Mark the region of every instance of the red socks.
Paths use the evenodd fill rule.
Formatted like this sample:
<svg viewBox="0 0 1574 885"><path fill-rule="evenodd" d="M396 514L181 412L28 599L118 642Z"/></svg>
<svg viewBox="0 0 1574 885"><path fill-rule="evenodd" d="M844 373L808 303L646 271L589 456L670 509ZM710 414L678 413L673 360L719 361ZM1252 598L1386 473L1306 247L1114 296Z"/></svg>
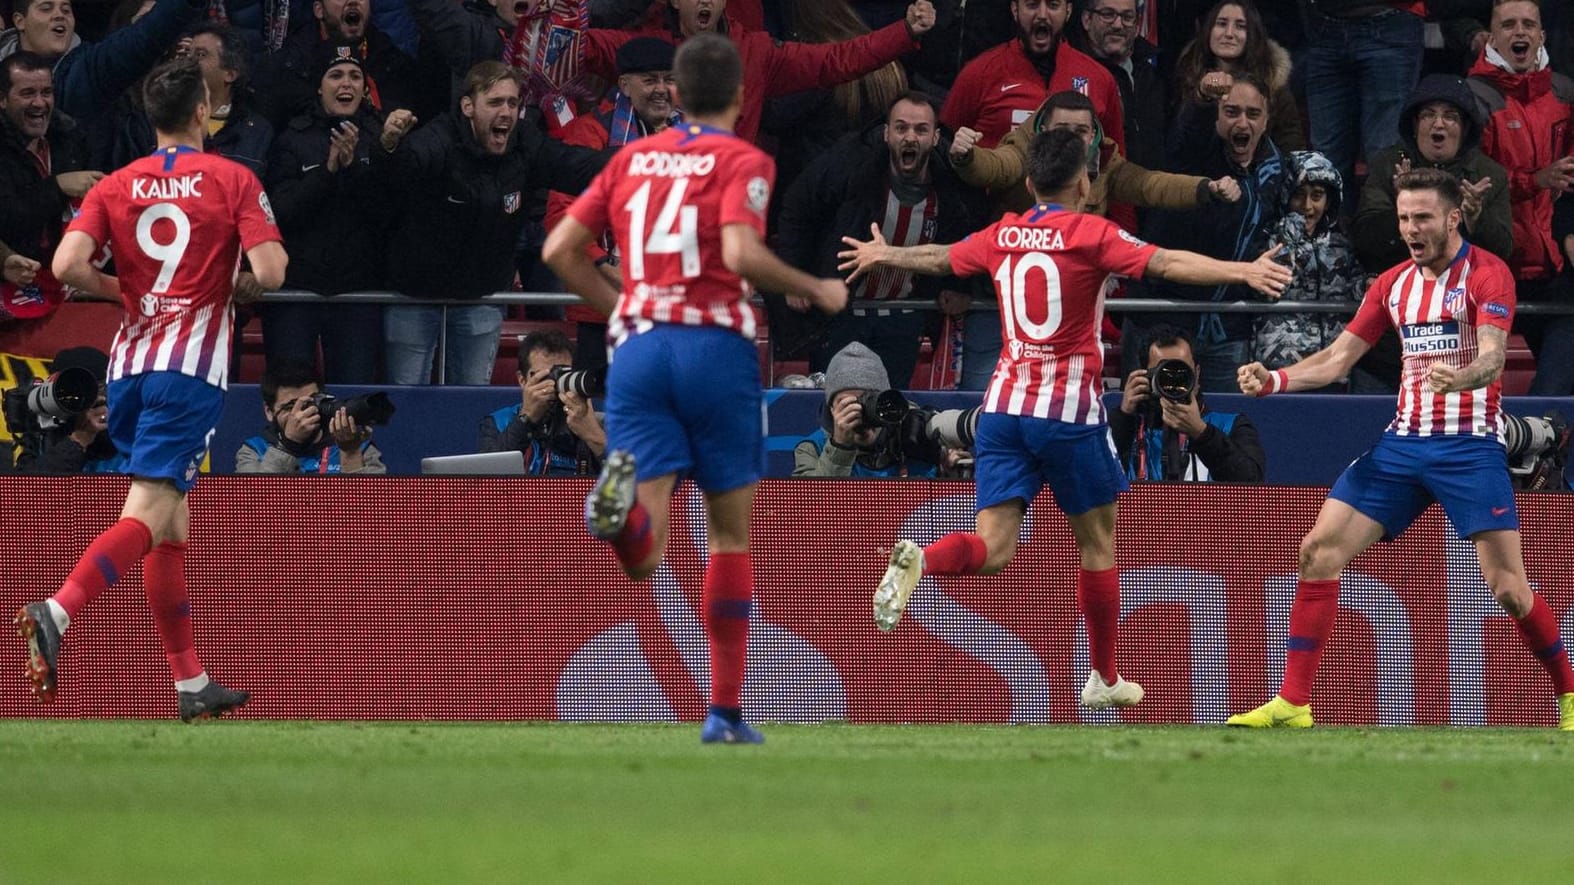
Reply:
<svg viewBox="0 0 1574 885"><path fill-rule="evenodd" d="M1312 581L1303 579L1298 582L1296 595L1290 614L1285 671L1278 695L1295 706L1308 704L1323 650L1332 631L1337 613L1340 587L1340 580Z"/></svg>
<svg viewBox="0 0 1574 885"><path fill-rule="evenodd" d="M703 591L704 623L709 644L711 679L711 706L738 710L741 706L741 690L745 674L750 614L752 610L753 577L749 553L711 553L705 575Z"/></svg>
<svg viewBox="0 0 1574 885"><path fill-rule="evenodd" d="M618 561L627 569L637 566L648 557L652 547L651 521L648 512L637 500L628 514L623 529L611 543Z"/></svg>
<svg viewBox="0 0 1574 885"><path fill-rule="evenodd" d="M1560 636L1558 623L1552 611L1539 594L1534 594L1532 608L1525 617L1514 622L1522 640L1551 678L1555 693L1560 696L1574 691L1574 672L1571 668L1568 653Z"/></svg>
<svg viewBox="0 0 1574 885"><path fill-rule="evenodd" d="M1077 592L1079 608L1084 618L1088 639L1091 666L1107 684L1114 684L1118 677L1115 659L1120 617L1119 571L1116 567L1098 571L1079 569Z"/></svg>
<svg viewBox="0 0 1574 885"><path fill-rule="evenodd" d="M146 593L157 631L164 647L173 678L178 682L201 675L203 670L194 649L194 635L185 581L184 560L187 544L166 542L151 550L144 561Z"/></svg>
<svg viewBox="0 0 1574 885"><path fill-rule="evenodd" d="M73 619L106 588L114 583L151 549L152 537L149 528L139 520L127 517L121 519L97 537L88 547L60 589L53 598Z"/></svg>
<svg viewBox="0 0 1574 885"><path fill-rule="evenodd" d="M983 539L975 533L955 532L943 537L923 550L924 573L935 575L963 575L979 573L987 558L987 547Z"/></svg>

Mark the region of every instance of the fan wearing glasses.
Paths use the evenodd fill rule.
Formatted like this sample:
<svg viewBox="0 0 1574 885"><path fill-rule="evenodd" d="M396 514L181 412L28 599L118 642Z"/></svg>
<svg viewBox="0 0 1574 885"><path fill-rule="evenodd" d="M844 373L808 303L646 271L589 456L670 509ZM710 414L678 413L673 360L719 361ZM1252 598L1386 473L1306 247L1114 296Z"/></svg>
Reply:
<svg viewBox="0 0 1574 885"><path fill-rule="evenodd" d="M1072 34L1073 46L1105 66L1116 82L1121 100L1127 159L1150 170L1162 168L1168 96L1165 81L1156 67L1157 48L1139 35L1139 14L1136 0L1089 0L1080 13L1081 32Z"/></svg>

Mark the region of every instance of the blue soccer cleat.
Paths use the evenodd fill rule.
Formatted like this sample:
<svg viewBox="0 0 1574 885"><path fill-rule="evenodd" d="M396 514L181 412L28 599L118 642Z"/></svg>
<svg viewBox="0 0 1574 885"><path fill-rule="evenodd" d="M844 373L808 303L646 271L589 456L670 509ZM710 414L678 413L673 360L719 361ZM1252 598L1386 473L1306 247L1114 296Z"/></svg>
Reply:
<svg viewBox="0 0 1574 885"><path fill-rule="evenodd" d="M710 712L703 725L701 737L702 743L751 744L762 744L766 741L762 734L741 720L733 721L716 712Z"/></svg>

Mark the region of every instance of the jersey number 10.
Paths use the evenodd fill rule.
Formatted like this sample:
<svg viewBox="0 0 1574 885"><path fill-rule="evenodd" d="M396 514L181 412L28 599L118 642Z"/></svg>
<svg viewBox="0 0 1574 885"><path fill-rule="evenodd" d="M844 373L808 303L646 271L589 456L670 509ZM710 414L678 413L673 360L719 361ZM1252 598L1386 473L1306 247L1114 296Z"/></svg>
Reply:
<svg viewBox="0 0 1574 885"><path fill-rule="evenodd" d="M701 270L698 237L698 208L682 204L690 179L678 178L673 181L665 201L647 235L647 220L653 181L646 180L623 207L630 214L629 241L626 255L628 273L633 280L645 280L645 255L680 254L682 278L687 279L699 276Z"/></svg>
<svg viewBox="0 0 1574 885"><path fill-rule="evenodd" d="M1002 311L1009 339L1032 342L1044 342L1051 338L1061 325L1063 312L1059 269L1051 257L1041 252L1029 252L1016 256L1008 255L997 268L994 277L1002 302L1009 305L1009 309ZM1028 316L1028 301L1030 297L1042 297L1046 303L1046 316L1042 322L1035 322ZM1029 276L1034 271L1041 273L1043 278L1041 286Z"/></svg>

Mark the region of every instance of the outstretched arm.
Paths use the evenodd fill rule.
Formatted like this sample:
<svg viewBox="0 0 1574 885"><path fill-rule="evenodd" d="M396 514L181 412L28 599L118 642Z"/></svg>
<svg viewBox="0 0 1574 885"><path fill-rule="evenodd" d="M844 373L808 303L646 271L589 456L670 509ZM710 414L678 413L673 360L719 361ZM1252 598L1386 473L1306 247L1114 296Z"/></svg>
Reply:
<svg viewBox="0 0 1574 885"><path fill-rule="evenodd" d="M847 288L840 280L816 278L785 263L764 244L757 230L747 224L733 223L721 227L723 264L758 288L787 295L804 297L825 313L832 314L840 312L846 306Z"/></svg>
<svg viewBox="0 0 1574 885"><path fill-rule="evenodd" d="M884 238L877 224L871 224L872 239L866 242L843 236L842 242L850 248L837 254L842 261L837 269L848 273L847 282L851 282L880 266L888 266L934 276L949 275L952 271L949 245L928 244L920 246L904 247L891 246Z"/></svg>
<svg viewBox="0 0 1574 885"><path fill-rule="evenodd" d="M1274 393L1321 388L1346 377L1353 366L1372 346L1367 341L1347 330L1341 332L1332 344L1313 355L1281 370L1271 371L1258 361L1238 368L1238 384L1242 393L1254 396L1263 396Z"/></svg>
<svg viewBox="0 0 1574 885"><path fill-rule="evenodd" d="M1274 247L1265 252L1252 262L1226 262L1183 250L1158 249L1150 258L1145 273L1172 282L1192 285L1245 284L1273 300L1277 300L1292 278L1291 269L1272 260L1283 247Z"/></svg>

